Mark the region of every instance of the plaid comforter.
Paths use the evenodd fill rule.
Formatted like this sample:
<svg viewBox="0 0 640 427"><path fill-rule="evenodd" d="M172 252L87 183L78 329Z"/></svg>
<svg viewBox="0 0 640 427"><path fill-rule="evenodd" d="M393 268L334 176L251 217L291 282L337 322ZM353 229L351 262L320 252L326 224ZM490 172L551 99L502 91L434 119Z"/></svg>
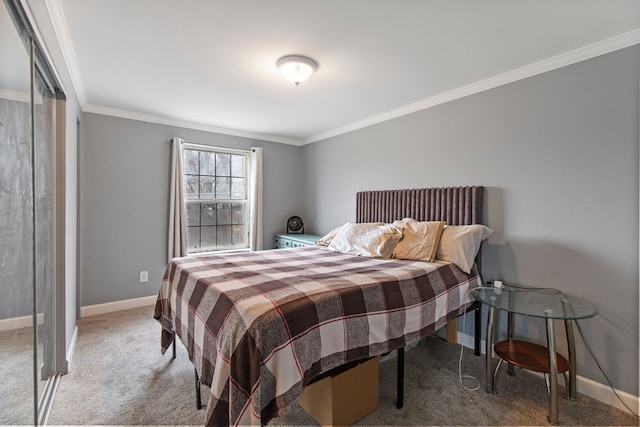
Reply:
<svg viewBox="0 0 640 427"><path fill-rule="evenodd" d="M386 353L426 336L463 312L472 301L467 291L482 284L475 268L467 275L451 263L376 259L331 252L315 247L186 257L172 260L166 269L153 316L163 322L162 351L166 350L173 340L173 330L180 337L203 383L212 387L205 417L206 425L265 425L283 409L299 400L305 384L319 374L346 363Z"/></svg>

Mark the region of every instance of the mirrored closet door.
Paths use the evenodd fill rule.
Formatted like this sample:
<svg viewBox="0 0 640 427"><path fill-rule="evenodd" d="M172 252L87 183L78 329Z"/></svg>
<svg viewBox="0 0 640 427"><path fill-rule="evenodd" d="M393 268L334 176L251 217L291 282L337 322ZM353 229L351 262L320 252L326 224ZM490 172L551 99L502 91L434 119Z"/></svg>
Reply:
<svg viewBox="0 0 640 427"><path fill-rule="evenodd" d="M59 368L56 363L55 290L55 248L56 240L54 218L55 207L54 190L56 111L61 92L53 86L50 71L43 64L43 55L33 37L33 32L18 1L5 0L0 6L0 129L0 296L0 417L0 424L42 424L51 403Z"/></svg>
<svg viewBox="0 0 640 427"><path fill-rule="evenodd" d="M37 414L40 418L45 406L44 397L47 392L47 380L55 375L55 366L54 349L55 343L53 294L54 290L53 245L53 143L54 95L36 68L33 78L34 103L32 108L34 145L35 151L33 175L35 182L35 264L34 298L35 310L35 344L34 385L36 392L35 397L38 402Z"/></svg>

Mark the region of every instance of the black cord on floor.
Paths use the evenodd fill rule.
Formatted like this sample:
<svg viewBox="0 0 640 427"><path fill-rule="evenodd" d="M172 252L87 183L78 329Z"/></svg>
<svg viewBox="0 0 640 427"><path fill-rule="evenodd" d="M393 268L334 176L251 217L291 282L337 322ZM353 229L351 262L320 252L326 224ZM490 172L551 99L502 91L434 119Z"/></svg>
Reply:
<svg viewBox="0 0 640 427"><path fill-rule="evenodd" d="M470 402L474 402L468 393L468 391L475 391L480 389L481 385L479 380L473 376L469 375L463 375L462 370L462 363L463 359L464 345L460 344L460 354L458 366L459 382L459 386L462 391ZM467 296L470 297L470 292L474 289L490 288L493 289L493 287L478 286L480 287L473 288L467 291ZM465 331L466 317L466 309L463 313L463 319L462 330ZM474 385L468 386L464 384L464 379L473 381Z"/></svg>
<svg viewBox="0 0 640 427"><path fill-rule="evenodd" d="M622 404L634 415L638 418L638 414L631 409L621 397L617 392L615 388L602 367L601 366L597 358L592 350L590 345L586 339L584 335L581 327L577 319L575 322L577 326L583 341L594 360L596 364L606 380L609 386L615 395Z"/></svg>

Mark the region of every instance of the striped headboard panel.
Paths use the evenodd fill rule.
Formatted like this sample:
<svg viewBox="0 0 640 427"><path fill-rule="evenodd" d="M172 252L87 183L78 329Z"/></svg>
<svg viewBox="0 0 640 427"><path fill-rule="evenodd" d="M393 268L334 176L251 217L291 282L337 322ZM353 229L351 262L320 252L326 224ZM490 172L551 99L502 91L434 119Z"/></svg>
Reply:
<svg viewBox="0 0 640 427"><path fill-rule="evenodd" d="M357 192L356 222L360 223L369 222L390 222L407 217L422 221L445 221L449 225L459 225L482 224L482 205L484 186L469 186L465 187L452 187L375 191Z"/></svg>

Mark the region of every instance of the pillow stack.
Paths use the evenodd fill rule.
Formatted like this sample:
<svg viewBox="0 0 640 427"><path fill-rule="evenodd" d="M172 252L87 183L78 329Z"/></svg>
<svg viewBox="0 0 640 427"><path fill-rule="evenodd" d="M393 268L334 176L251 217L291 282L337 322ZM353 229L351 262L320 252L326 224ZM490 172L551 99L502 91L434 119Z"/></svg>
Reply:
<svg viewBox="0 0 640 427"><path fill-rule="evenodd" d="M348 223L335 229L317 241L318 245L323 246L330 250L348 254L388 259L401 259L431 262L439 260L453 263L468 275L474 263L482 242L493 234L493 230L481 224L458 226L447 226L444 221L420 221L410 218L395 221L391 224L379 223Z"/></svg>

